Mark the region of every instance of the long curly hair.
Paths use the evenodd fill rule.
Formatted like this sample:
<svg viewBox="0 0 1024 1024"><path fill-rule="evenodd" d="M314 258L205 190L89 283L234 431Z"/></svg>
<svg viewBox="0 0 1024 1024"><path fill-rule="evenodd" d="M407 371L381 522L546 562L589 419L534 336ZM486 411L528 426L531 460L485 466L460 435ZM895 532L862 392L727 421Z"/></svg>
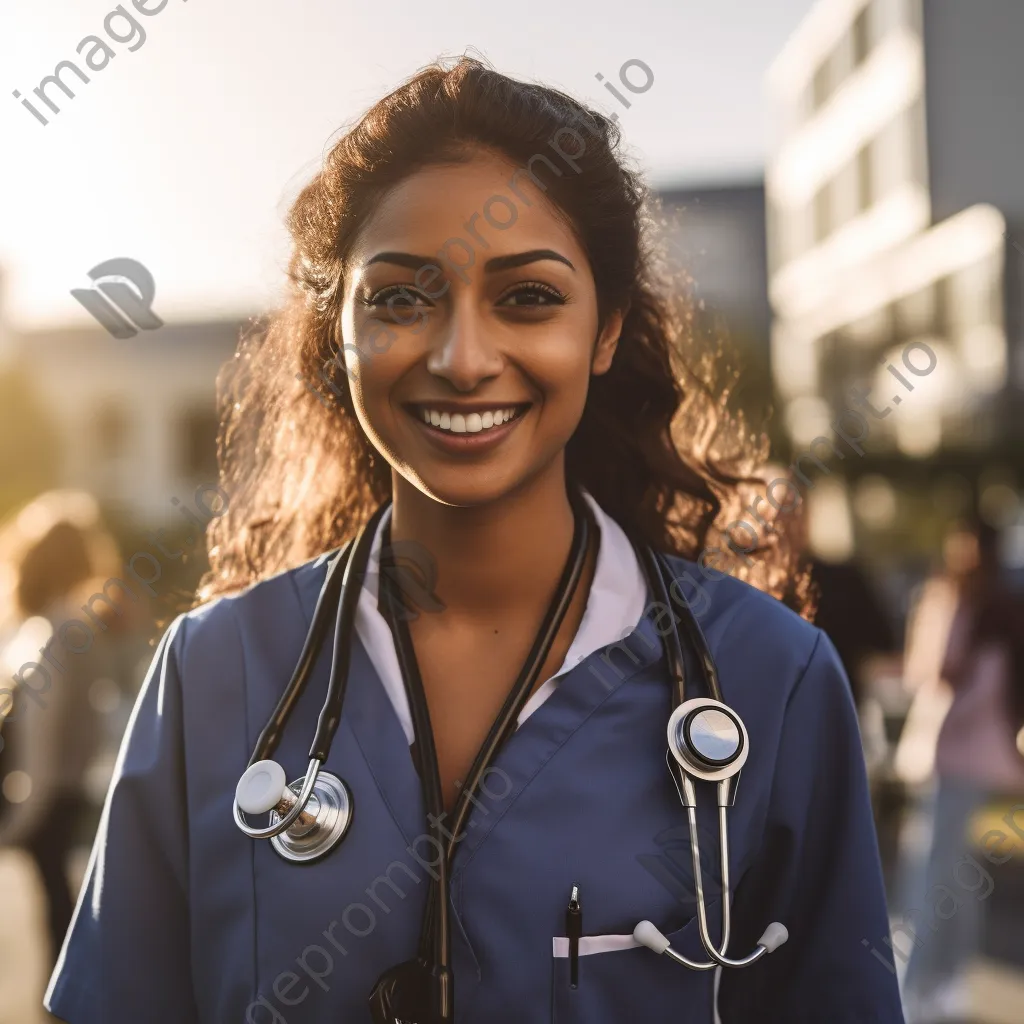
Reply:
<svg viewBox="0 0 1024 1024"><path fill-rule="evenodd" d="M425 166L464 162L484 148L529 169L533 181L571 222L588 255L596 286L600 316L628 307L613 365L607 373L593 378L581 421L566 450L567 475L588 490L633 539L694 560L706 545L723 549L713 564L751 581L807 615L809 608L808 580L782 515L758 537L756 550L728 548L728 527L764 479L757 474L768 456L768 438L727 407L738 373L727 361L721 339L700 338L683 292L667 274L654 239L656 209L638 173L620 153L620 132L615 122L557 90L508 78L470 56L428 66L376 104L328 150L320 172L300 191L287 220L293 241L287 299L276 313L251 325L217 381L222 420L217 442L222 484L231 504L208 528L210 569L200 582L195 603L230 593L331 550L352 536L391 492L390 466L374 450L356 419L345 373L336 360L347 257L355 238L387 191ZM550 160L555 133L574 173L565 173ZM302 379L322 380L329 402L317 397Z"/></svg>

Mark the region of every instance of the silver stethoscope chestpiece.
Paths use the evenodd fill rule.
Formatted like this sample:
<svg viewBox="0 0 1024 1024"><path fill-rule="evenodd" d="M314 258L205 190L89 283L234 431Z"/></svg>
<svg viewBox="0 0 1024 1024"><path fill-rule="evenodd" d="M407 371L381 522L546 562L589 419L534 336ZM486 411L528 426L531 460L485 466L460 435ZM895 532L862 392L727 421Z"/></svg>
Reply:
<svg viewBox="0 0 1024 1024"><path fill-rule="evenodd" d="M737 714L724 704L709 698L698 698L686 701L673 712L667 727L667 739L671 754L684 769L698 778L708 781L721 781L738 773L745 763L748 752L748 740L745 726Z"/></svg>
<svg viewBox="0 0 1024 1024"><path fill-rule="evenodd" d="M742 739L739 728L734 719L722 711L712 708L693 711L683 723L684 733L693 752L710 766L715 767L731 763L740 749Z"/></svg>
<svg viewBox="0 0 1024 1024"><path fill-rule="evenodd" d="M344 836L352 821L352 801L346 785L333 774L321 771L305 808L305 814L287 830L271 838L271 844L282 857L293 862L310 862L328 853ZM300 778L287 787L296 797L301 791L304 779ZM277 809L270 811L269 820L272 826L281 819Z"/></svg>
<svg viewBox="0 0 1024 1024"><path fill-rule="evenodd" d="M262 760L248 767L237 785L234 806L235 820L241 830L251 838L268 838L276 852L288 861L300 863L313 861L325 855L344 837L351 823L353 806L351 796L345 784L333 774L322 771L318 760L311 760L306 775L287 785L284 769L273 760ZM264 828L252 828L241 815L269 813L269 825Z"/></svg>

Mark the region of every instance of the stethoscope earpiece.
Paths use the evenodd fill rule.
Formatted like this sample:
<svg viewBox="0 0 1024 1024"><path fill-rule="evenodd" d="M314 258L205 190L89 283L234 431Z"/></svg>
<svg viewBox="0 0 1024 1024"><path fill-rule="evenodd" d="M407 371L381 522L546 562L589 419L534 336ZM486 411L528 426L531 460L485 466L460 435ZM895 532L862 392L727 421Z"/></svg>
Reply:
<svg viewBox="0 0 1024 1024"><path fill-rule="evenodd" d="M297 863L311 862L325 855L341 841L351 824L353 805L351 795L343 781L330 773L321 771L319 760L312 760L306 775L287 785L284 769L274 760L264 759L249 766L237 783L234 804L235 820L241 830L252 838L269 838L274 849L285 859ZM244 821L243 814L263 814L269 812L269 825L263 829L254 829Z"/></svg>

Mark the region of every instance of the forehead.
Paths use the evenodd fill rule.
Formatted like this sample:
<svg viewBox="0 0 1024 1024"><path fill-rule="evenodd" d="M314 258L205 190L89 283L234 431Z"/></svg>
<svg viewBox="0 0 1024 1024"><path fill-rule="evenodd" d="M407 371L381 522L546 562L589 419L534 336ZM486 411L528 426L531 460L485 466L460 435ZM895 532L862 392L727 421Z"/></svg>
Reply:
<svg viewBox="0 0 1024 1024"><path fill-rule="evenodd" d="M392 250L432 256L451 239L460 239L477 253L486 252L489 256L549 247L567 256L578 267L586 264L585 254L566 217L543 193L524 169L515 177L515 191L508 185L518 166L500 155L480 152L465 163L427 167L415 172L386 194L361 231L350 255L356 266L380 251ZM539 160L534 165L534 172L541 183L551 181L555 174Z"/></svg>

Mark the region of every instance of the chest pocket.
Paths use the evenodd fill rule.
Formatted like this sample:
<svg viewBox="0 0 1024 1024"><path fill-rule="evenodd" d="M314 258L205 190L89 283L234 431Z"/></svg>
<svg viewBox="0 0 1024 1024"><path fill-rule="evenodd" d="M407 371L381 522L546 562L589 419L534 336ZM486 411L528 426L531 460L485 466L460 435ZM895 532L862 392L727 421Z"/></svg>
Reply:
<svg viewBox="0 0 1024 1024"><path fill-rule="evenodd" d="M564 955L552 955L552 1024L616 1024L628 1020L642 1020L647 1024L705 1024L712 1019L714 971L693 971L641 945L629 945L627 936L586 936L581 942L581 953L578 960L578 986L573 990L570 981L570 959ZM706 961L699 938L698 923L695 917L666 936L674 949L694 960ZM714 921L719 900L709 903L709 913ZM564 951L560 942L557 954Z"/></svg>

